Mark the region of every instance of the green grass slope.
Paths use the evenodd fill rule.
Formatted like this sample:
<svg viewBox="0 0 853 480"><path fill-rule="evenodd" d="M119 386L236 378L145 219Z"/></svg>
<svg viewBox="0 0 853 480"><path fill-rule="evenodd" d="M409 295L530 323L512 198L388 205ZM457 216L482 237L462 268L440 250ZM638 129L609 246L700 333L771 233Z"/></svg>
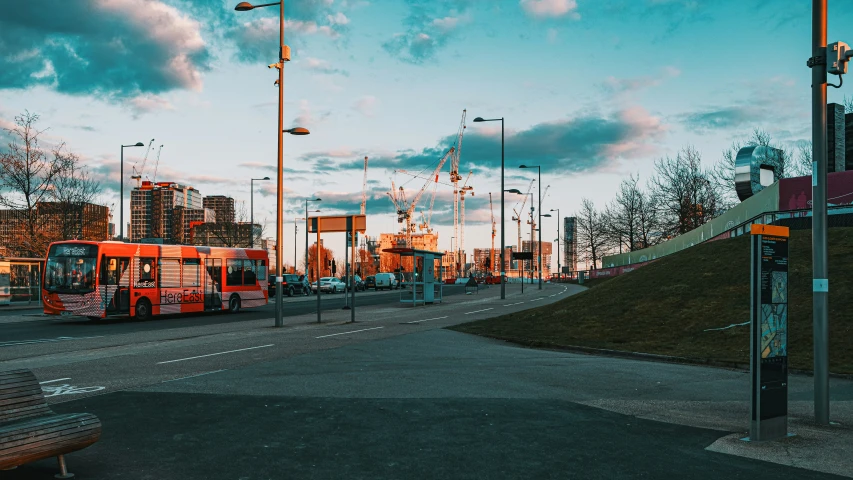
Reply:
<svg viewBox="0 0 853 480"><path fill-rule="evenodd" d="M750 269L749 236L706 243L666 257L554 304L519 313L455 326L455 330L541 347L586 347L676 356L701 361L708 360L746 364L749 360L749 325L739 326L723 330L704 331L749 321L749 283ZM829 230L830 370L835 373L853 373L853 228L834 228ZM789 294L788 345L790 368L813 370L811 230L791 231L789 247Z"/></svg>

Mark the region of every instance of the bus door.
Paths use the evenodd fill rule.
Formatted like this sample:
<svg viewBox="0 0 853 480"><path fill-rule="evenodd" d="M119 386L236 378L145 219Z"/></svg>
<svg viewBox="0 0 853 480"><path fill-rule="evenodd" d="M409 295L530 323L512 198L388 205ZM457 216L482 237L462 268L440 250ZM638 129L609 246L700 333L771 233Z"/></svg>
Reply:
<svg viewBox="0 0 853 480"><path fill-rule="evenodd" d="M111 291L113 287L117 287L111 300L105 306L106 314L124 314L130 312L130 293L129 288L130 282L129 273L130 257L104 257L102 261L105 269L102 276L102 280L107 292Z"/></svg>
<svg viewBox="0 0 853 480"><path fill-rule="evenodd" d="M204 306L205 310L221 310L222 306L221 286L222 266L222 259L208 258L205 261L204 290Z"/></svg>

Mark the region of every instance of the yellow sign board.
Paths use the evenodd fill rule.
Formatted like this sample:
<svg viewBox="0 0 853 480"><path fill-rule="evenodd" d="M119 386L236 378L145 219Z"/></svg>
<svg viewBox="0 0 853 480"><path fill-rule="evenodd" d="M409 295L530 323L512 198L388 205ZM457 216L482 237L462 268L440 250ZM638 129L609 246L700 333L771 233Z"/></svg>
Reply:
<svg viewBox="0 0 853 480"><path fill-rule="evenodd" d="M316 233L318 230L318 223L320 233L349 232L353 230L353 226L356 232L364 233L366 230L366 215L348 215L346 216L327 216L309 217L309 233Z"/></svg>

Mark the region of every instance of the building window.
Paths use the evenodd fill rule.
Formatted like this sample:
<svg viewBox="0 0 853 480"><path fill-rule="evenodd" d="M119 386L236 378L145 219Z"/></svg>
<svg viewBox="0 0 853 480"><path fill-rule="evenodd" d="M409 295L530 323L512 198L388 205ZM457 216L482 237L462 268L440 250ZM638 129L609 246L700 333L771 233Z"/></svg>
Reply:
<svg viewBox="0 0 853 480"><path fill-rule="evenodd" d="M226 286L241 286L243 283L243 275L242 260L228 259L226 263Z"/></svg>

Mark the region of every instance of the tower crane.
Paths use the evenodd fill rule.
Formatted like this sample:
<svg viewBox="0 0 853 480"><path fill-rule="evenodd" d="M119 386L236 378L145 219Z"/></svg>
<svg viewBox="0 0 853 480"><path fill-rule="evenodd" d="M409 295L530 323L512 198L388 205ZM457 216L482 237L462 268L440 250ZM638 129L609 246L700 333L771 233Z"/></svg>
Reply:
<svg viewBox="0 0 853 480"><path fill-rule="evenodd" d="M454 237L459 239L459 194L458 183L462 178L459 172L461 149L463 136L465 128L466 109L463 109L461 120L457 134L456 145L456 153L451 157L450 174L450 179L453 186L453 205Z"/></svg>
<svg viewBox="0 0 853 480"><path fill-rule="evenodd" d="M364 169L363 184L362 201L360 207L360 211L361 215L365 215L366 211L366 201L367 199L366 188L368 165L368 158L366 155L364 158Z"/></svg>
<svg viewBox="0 0 853 480"><path fill-rule="evenodd" d="M523 211L535 180L531 180L530 184L521 205L517 211L514 207L513 211L515 215L512 218L512 220L517 222L518 230L518 243L517 245L518 251L522 251L521 230L521 214Z"/></svg>
<svg viewBox="0 0 853 480"><path fill-rule="evenodd" d="M154 138L150 141L143 160L141 168L138 171L135 164L132 166L133 174L131 175L131 179L137 179L137 188L141 187L141 175L147 161L147 158L154 140Z"/></svg>
<svg viewBox="0 0 853 480"><path fill-rule="evenodd" d="M159 164L160 156L161 150L162 152L163 145L160 145L159 150L158 148L157 159L156 157L154 172L152 181L156 183L156 177Z"/></svg>
<svg viewBox="0 0 853 480"><path fill-rule="evenodd" d="M459 236L457 241L458 251L464 253L464 230L465 214L464 203L466 195L470 193L471 196L474 196L473 187L468 185L472 172L469 171L469 173L464 184L459 190L459 210L460 214L459 229Z"/></svg>
<svg viewBox="0 0 853 480"><path fill-rule="evenodd" d="M495 272L495 247L496 225L494 214L492 199L492 194L493 193L489 192L489 199L491 218L491 246L489 260L489 266L490 272L493 276Z"/></svg>
<svg viewBox="0 0 853 480"><path fill-rule="evenodd" d="M414 231L414 227L411 222L414 210L424 193L431 183L438 180L438 176L441 169L445 163L448 157L452 156L455 149L453 147L444 155L431 175L410 201L407 201L405 191L402 186L396 188L392 179L392 189L388 194L391 198L397 211L398 223L406 222L406 226L405 230L407 245L411 246L412 234Z"/></svg>

